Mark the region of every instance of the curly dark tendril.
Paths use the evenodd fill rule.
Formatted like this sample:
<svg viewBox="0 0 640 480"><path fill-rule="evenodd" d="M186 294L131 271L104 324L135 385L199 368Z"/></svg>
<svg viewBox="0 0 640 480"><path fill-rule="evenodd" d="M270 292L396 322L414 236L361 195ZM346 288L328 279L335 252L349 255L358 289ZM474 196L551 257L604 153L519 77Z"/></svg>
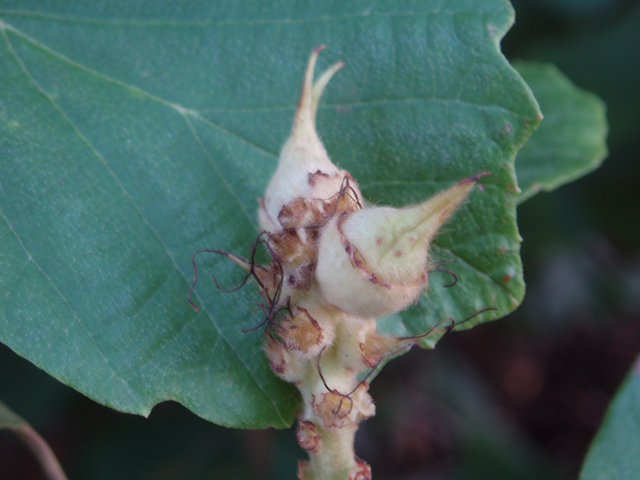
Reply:
<svg viewBox="0 0 640 480"><path fill-rule="evenodd" d="M244 334L258 329L265 325L274 330L279 332L284 331L284 328L279 325L276 321L276 317L284 321L284 318L280 312L287 311L291 314L290 297L286 297L280 304L268 309L263 303L256 304L261 307L265 317L259 324L247 329L240 329Z"/></svg>
<svg viewBox="0 0 640 480"><path fill-rule="evenodd" d="M355 202L359 209L364 208L357 193L355 189L350 185L349 176L344 175L340 189L337 195L337 201L346 193L351 196L352 200Z"/></svg>
<svg viewBox="0 0 640 480"><path fill-rule="evenodd" d="M458 282L458 275L453 272L449 270L445 269L436 269L435 272L446 273L452 276L454 280L453 281L452 283L446 284L442 286L445 288L450 288L455 286Z"/></svg>
<svg viewBox="0 0 640 480"><path fill-rule="evenodd" d="M378 361L369 371L348 394L344 394L335 389L331 389L328 385L321 369L321 359L327 347L326 345L322 348L317 358L317 368L320 378L328 392L342 397L337 408L330 412L340 418L344 418L349 415L353 407L353 400L352 396L374 373L385 359L398 355L403 351L411 348L414 343L410 343L381 357ZM454 329L455 326L460 325L487 311L495 311L499 309L492 307L488 307L474 313L474 314L457 323L453 318L445 319L439 322L427 332L416 336L399 337L398 340L416 340L427 337L434 333L437 329L449 321L451 324L445 327L445 332L441 338L441 340ZM345 400L350 401L350 407L346 413L339 415Z"/></svg>
<svg viewBox="0 0 640 480"><path fill-rule="evenodd" d="M237 291L245 285L249 278L253 277L254 279L263 290L268 299L270 316L273 317L273 313L274 309L281 310L283 305L278 306L283 284L283 269L282 264L269 244L263 237L269 234L263 230L256 238L251 248L251 254L250 259L234 255L222 249L203 249L194 253L192 257L192 263L194 270L194 279L191 285L187 298L194 310L198 311L199 307L192 302L191 296L197 282L198 276L198 269L196 261L196 257L202 253L215 253L226 256L228 258L234 257L248 264L249 270L239 285L231 289L226 289L220 286L214 274L212 276L215 284L218 289L225 293L231 293ZM257 273L257 270L266 271L266 269L256 263L256 257L257 249L260 244L264 244L278 267L279 271L279 281L273 296L270 296L268 291ZM284 303L288 303L287 299Z"/></svg>
<svg viewBox="0 0 640 480"><path fill-rule="evenodd" d="M338 193L328 199L329 200L336 197L335 203L333 207L333 211L327 216L325 220L306 226L305 229L316 229L324 226L336 215L338 210L340 201L345 195L349 195L354 202L355 202L359 209L364 208L357 193L354 188L350 185L349 176L344 176Z"/></svg>
<svg viewBox="0 0 640 480"><path fill-rule="evenodd" d="M202 253L216 253L231 258L232 256L248 264L250 269L239 285L230 289L226 289L220 286L215 276L212 277L217 288L224 293L232 293L237 291L245 285L252 276L266 296L268 305L259 304L265 314L265 319L257 325L248 329L241 329L245 333L253 331L265 325L278 330L276 318L283 318L279 312L287 309L291 314L290 299L288 298L281 302L280 301L284 280L284 269L281 261L274 251L269 242L273 235L266 231L262 231L256 238L251 246L250 259L234 255L222 249L203 249L194 253L192 257L192 263L194 271L194 279L190 287L187 299L196 312L200 308L190 299L198 279L198 269L195 257ZM257 249L260 244L264 245L277 266L279 279L275 291L271 294L260 279L257 270L266 271L266 269L256 263L256 257ZM345 195L349 195L359 208L364 208L356 191L350 184L348 176L344 175L339 192L333 197L336 197L333 212L322 222L307 226L306 229L317 229L327 224L337 212L340 200Z"/></svg>
<svg viewBox="0 0 640 480"><path fill-rule="evenodd" d="M353 408L353 400L351 396L360 386L363 382L359 382L357 386L348 394L341 394L338 390L330 388L327 383L322 372L321 367L321 362L322 356L328 345L325 345L321 350L317 358L317 369L320 377L326 389L331 393L340 396L341 398L340 402L337 408L331 411L332 414L337 416L338 418L342 419L349 415ZM350 403L349 408L345 414L339 415L342 408L343 403L346 398Z"/></svg>
<svg viewBox="0 0 640 480"><path fill-rule="evenodd" d="M399 337L399 340L417 340L428 337L436 332L436 330L443 326L445 323L450 322L450 325L444 326L444 333L440 340L444 338L457 326L467 322L472 319L479 315L488 311L494 311L499 310L495 307L487 307L476 312L470 316L459 322L452 318L448 318L440 321L429 330L425 333L413 336Z"/></svg>
<svg viewBox="0 0 640 480"><path fill-rule="evenodd" d="M262 289L267 299L268 305L259 304L265 315L265 319L257 325L248 329L241 329L244 334L255 330L265 325L277 331L283 331L276 322L276 318L283 319L280 311L285 310L292 314L289 296L282 301L280 301L284 280L284 269L280 260L269 243L271 236L266 231L262 231L258 236L252 247L250 266L251 265L250 273ZM273 295L270 295L269 291L260 280L255 272L255 268L263 268L256 265L255 260L256 249L259 244L264 244L279 270L279 280ZM262 236L267 236L267 239L262 239Z"/></svg>
<svg viewBox="0 0 640 480"><path fill-rule="evenodd" d="M342 180L340 188L338 192L334 197L336 197L336 204L334 208L334 211L331 216L335 215L338 207L339 200L345 195L349 195L354 202L355 202L359 209L363 209L363 206L356 191L350 184L349 176L345 175Z"/></svg>
<svg viewBox="0 0 640 480"><path fill-rule="evenodd" d="M284 269L282 264L280 260L273 250L269 242L271 236L267 231L262 231L258 238L263 235L267 235L268 236L267 240L261 240L257 243L263 243L271 256L278 266L279 272L279 280L274 293L273 297L270 297L264 286L259 282L260 286L264 289L268 299L271 307L274 307L279 301L283 286L284 278ZM255 252L252 252L252 266L255 265Z"/></svg>
<svg viewBox="0 0 640 480"><path fill-rule="evenodd" d="M321 358L327 346L325 345L319 353L317 361L317 369L320 377L326 389L330 392L341 397L340 403L339 403L337 408L330 412L342 419L349 415L351 413L353 406L353 400L352 395L364 384L365 384L374 373L382 362L387 358L395 355L411 346L404 346L397 350L382 356L380 359L357 384L348 394L344 394L335 389L331 389L328 385L321 369ZM342 415L338 415L342 408L343 403L345 399L350 402L350 406L347 412Z"/></svg>
<svg viewBox="0 0 640 480"><path fill-rule="evenodd" d="M194 253L191 259L194 271L194 278L190 287L187 298L188 301L195 311L199 311L199 307L191 300L191 296L197 282L198 276L198 269L197 265L196 260L197 255L204 253L215 253L229 257L229 253L223 250L219 249L203 249ZM244 278L238 287L228 290L226 290L219 286L214 275L213 278L217 288L226 293L234 292L238 290L243 287L246 283L251 274L249 272ZM243 260L247 260L240 257L237 257Z"/></svg>
<svg viewBox="0 0 640 480"><path fill-rule="evenodd" d="M455 261L455 259L451 259L447 261L440 263L434 265L430 272L436 272L450 274L453 278L453 282L448 284L443 285L444 288L449 288L453 287L458 284L459 276L450 270L441 268L442 267L451 263Z"/></svg>
<svg viewBox="0 0 640 480"><path fill-rule="evenodd" d="M326 389L330 392L341 397L340 403L336 409L330 412L342 419L349 415L351 413L353 406L353 399L351 396L364 384L368 381L385 359L395 356L404 350L410 349L412 345L408 344L381 357L378 361L357 384L348 394L344 394L335 389L331 389L328 385L321 370L321 359L324 352L327 347L326 345L323 347L318 356L317 365L317 369L320 377ZM347 412L342 415L338 415L345 399L350 401L350 406Z"/></svg>
<svg viewBox="0 0 640 480"><path fill-rule="evenodd" d="M458 322L451 318L440 321L426 333L415 336L403 337L397 338L400 340L408 340L424 338L429 336L438 328L446 322L451 322L451 325L445 327L445 332L440 341L453 330L455 326L460 325L487 311L495 311L499 309L492 307L488 307L473 314L462 321ZM372 376L385 359L399 355L401 352L410 350L415 343L408 343L397 349L382 356L378 361L352 391L349 395L353 393L365 382Z"/></svg>

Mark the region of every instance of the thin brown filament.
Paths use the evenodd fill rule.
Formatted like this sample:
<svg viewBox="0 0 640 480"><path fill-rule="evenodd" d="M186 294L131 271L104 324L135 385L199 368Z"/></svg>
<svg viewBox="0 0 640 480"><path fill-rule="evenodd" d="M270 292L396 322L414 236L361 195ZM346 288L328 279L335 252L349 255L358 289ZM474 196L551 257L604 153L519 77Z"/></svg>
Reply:
<svg viewBox="0 0 640 480"><path fill-rule="evenodd" d="M250 277L253 277L265 294L267 299L268 309L263 304L259 304L265 314L265 319L254 327L247 329L242 329L242 332L246 333L259 328L268 323L270 327L278 331L280 327L275 323L275 317L284 318L278 313L283 309L287 310L291 313L290 300L289 296L282 302L279 303L283 285L284 271L282 263L275 253L269 242L270 236L268 232L262 231L256 238L251 246L250 259L246 259L237 255L236 257L249 264L249 271L238 286L231 289L226 289L220 286L215 276L212 277L217 288L224 293L232 293L238 290L244 286ZM256 259L257 249L260 244L264 244L279 270L279 281L272 296L261 280L257 272L257 268L266 271L266 269L256 264ZM230 258L230 253L220 249L203 249L194 253L192 257L192 263L194 270L194 279L190 287L187 298L194 310L198 312L199 308L195 303L190 299L198 279L198 269L196 261L197 254L206 253L216 253ZM263 236L269 236L265 240Z"/></svg>
<svg viewBox="0 0 640 480"><path fill-rule="evenodd" d="M269 252L273 259L277 263L280 273L280 277L273 299L270 299L272 305L275 305L279 300L282 290L284 279L284 270L282 264L280 260L275 253L270 245L269 246L268 240L264 240L266 241L262 241Z"/></svg>
<svg viewBox="0 0 640 480"><path fill-rule="evenodd" d="M264 320L257 325L248 329L242 329L242 333L247 333L257 329L267 324L276 330L280 330L274 320L274 316L279 316L279 311L285 309L291 313L290 306L290 299L288 296L283 302L279 303L280 298L283 286L284 276L284 270L281 262L273 250L269 243L269 238L265 240L260 238L264 235L268 235L268 232L262 231L258 236L252 247L251 258L251 268L250 272L254 277L266 295L268 303L268 311L263 304L260 304L266 317ZM278 266L279 272L279 280L273 296L270 295L267 289L258 278L255 272L255 258L257 247L260 243L264 244L272 258Z"/></svg>
<svg viewBox="0 0 640 480"><path fill-rule="evenodd" d="M265 231L261 231L258 235L254 241L251 248L250 272L249 273L253 275L255 280L262 289L266 291L264 286L255 272L256 263L255 258L257 250L258 245L262 242L261 237L268 233Z"/></svg>
<svg viewBox="0 0 640 480"><path fill-rule="evenodd" d="M191 260L194 271L194 278L190 287L187 298L189 303L193 307L195 311L199 311L199 307L191 300L191 296L195 287L198 277L198 269L196 261L196 256L202 253L215 253L229 257L229 253L223 250L217 249L203 249L194 253ZM219 286L214 276L213 278L216 285L221 291L226 292L232 292L236 291L240 288L245 284L247 280L249 275L247 275L238 287L227 291ZM242 260L246 260L240 257Z"/></svg>
<svg viewBox="0 0 640 480"><path fill-rule="evenodd" d="M351 193L349 195L355 202L359 209L364 208L355 190L349 183L349 178L345 176L342 181L339 192L332 197L328 199L329 200L334 197L337 197L334 204L333 211L324 221L306 226L305 229L315 229L320 228L324 226L336 215L338 208L340 200L348 189Z"/></svg>
<svg viewBox="0 0 640 480"><path fill-rule="evenodd" d="M238 286L230 289L226 289L220 286L215 276L212 277L217 288L224 293L232 293L237 291L243 287L251 276L265 293L269 304L269 310L266 315L266 319L258 325L249 329L243 329L242 332L249 332L261 327L268 322L272 325L274 312L279 301L283 286L284 280L284 269L280 260L269 243L271 236L268 231L263 231L258 234L251 247L251 251L250 260L238 256L238 258L250 264L250 269ZM256 272L256 268L265 269L257 264L255 259L258 245L264 244L272 258L278 266L279 274L279 282L272 297L269 293ZM338 193L333 196L337 197L335 201L334 210L325 221L305 227L307 229L313 229L320 228L328 223L337 212L340 200L344 194L348 194L355 202L360 209L363 208L358 195L354 188L350 185L348 176L344 176ZM198 268L196 262L196 256L201 253L215 253L229 257L230 253L220 249L203 249L194 253L192 257L192 263L194 271L194 279L190 287L187 297L188 301L196 312L200 308L190 299L198 279ZM263 239L262 236L267 236L267 239Z"/></svg>
<svg viewBox="0 0 640 480"><path fill-rule="evenodd" d="M343 418L349 415L352 411L354 402L352 396L363 384L365 384L381 363L385 359L396 355L403 351L412 347L414 343L410 343L381 357L379 360L348 394L344 394L336 390L329 387L321 369L321 359L327 347L326 344L321 350L317 359L317 370L323 384L327 390L329 392L342 397L338 406L332 413L336 416L341 411L344 400L347 399L350 401L350 407L344 415L338 417ZM488 307L478 311L458 323L452 318L441 320L433 327L425 333L417 336L399 337L398 340L417 340L429 336L444 323L451 322L451 325L445 328L445 332L441 340L457 326L466 322L487 311L492 311L499 310L495 307Z"/></svg>
<svg viewBox="0 0 640 480"><path fill-rule="evenodd" d="M451 275L454 279L455 280L451 283L443 285L443 288L450 288L456 286L459 280L458 275L451 271L446 269L435 269L431 271L434 272L445 273Z"/></svg>
<svg viewBox="0 0 640 480"><path fill-rule="evenodd" d="M433 265L433 268L429 270L429 273L433 272L444 273L451 275L455 280L451 283L443 285L444 288L450 288L458 284L459 276L450 270L441 268L442 267L448 265L456 260L452 258L452 259Z"/></svg>
<svg viewBox="0 0 640 480"><path fill-rule="evenodd" d="M331 413L337 416L341 419L344 418L350 414L353 408L353 400L350 395L359 387L361 383L349 394L345 395L341 393L335 389L331 389L328 385L324 376L321 369L321 359L324 352L327 347L326 344L321 350L318 356L317 364L317 368L320 378L328 392L342 397L338 406L335 410L331 410ZM342 416L338 416L345 398L347 398L350 402L350 406L348 411Z"/></svg>
<svg viewBox="0 0 640 480"><path fill-rule="evenodd" d="M265 325L269 320L269 316L266 316L260 323L254 326L247 329L241 329L242 334L243 333L248 333L250 332L258 329ZM259 306L263 307L263 304L259 304Z"/></svg>
<svg viewBox="0 0 640 480"><path fill-rule="evenodd" d="M456 325L460 325L485 312L498 309L494 307L488 307L479 311L459 322L457 322L453 319L447 319L440 321L426 333L421 335L405 337L399 337L398 340L407 340L424 338L434 332L439 326L448 321L452 322L451 326L446 328L446 332L441 339L452 330ZM379 360L350 392L346 395L334 392L342 396L351 398L351 395L367 381L385 359L396 355L406 349L410 349L413 345L413 343L409 343L383 356ZM324 380L320 370L320 362L318 359L318 369L325 387L329 390L329 388ZM321 355L326 347L324 347L320 354Z"/></svg>
<svg viewBox="0 0 640 480"><path fill-rule="evenodd" d="M224 293L233 293L241 289L246 283L251 275L250 273L247 273L241 282L238 286L231 289L227 289L223 288L219 285L215 276L216 275L212 275L212 277L217 288Z"/></svg>
<svg viewBox="0 0 640 480"><path fill-rule="evenodd" d="M421 339L427 337L431 335L442 325L447 322L451 322L450 326L445 327L445 332L440 340L441 340L455 328L455 327L464 323L487 311L492 311L499 310L495 307L487 307L476 312L470 316L459 322L452 318L445 319L440 321L429 330L425 333L413 336L399 337L398 336L398 340L416 340Z"/></svg>
<svg viewBox="0 0 640 480"><path fill-rule="evenodd" d="M266 306L262 303L258 304L261 308L265 316L264 320L263 320L257 325L248 329L240 329L244 333L248 333L257 329L258 329L266 324L271 328L279 332L284 331L284 328L277 324L274 317L278 317L283 320L285 318L280 315L280 311L285 310L289 311L291 313L290 301L290 297L288 297L282 302L276 306L267 310Z"/></svg>

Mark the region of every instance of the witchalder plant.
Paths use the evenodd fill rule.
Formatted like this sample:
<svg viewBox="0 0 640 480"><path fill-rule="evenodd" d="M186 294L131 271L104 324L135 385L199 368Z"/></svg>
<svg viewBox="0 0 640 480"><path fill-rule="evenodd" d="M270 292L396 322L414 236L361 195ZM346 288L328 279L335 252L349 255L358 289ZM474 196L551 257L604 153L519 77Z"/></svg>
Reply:
<svg viewBox="0 0 640 480"><path fill-rule="evenodd" d="M331 78L345 64L337 62L313 82L316 60L321 47L317 47L309 59L291 135L281 151L279 165L260 202L259 223L263 230L254 244L248 259L217 250L244 268L256 281L265 300L266 343L264 349L272 369L283 380L294 383L301 393L303 402L298 414L297 439L309 455L309 460L299 462L298 477L303 480L362 480L372 478L369 465L354 455L354 437L360 421L374 415L375 407L368 392L368 380L382 360L408 349L422 337L449 331L456 323L450 319L419 336L401 337L378 333L375 319L397 312L416 302L427 286L429 269L438 268L430 263L430 244L440 228L464 201L484 172L465 178L421 204L401 209L365 205L355 178L332 163L316 131L315 124L316 111L323 90ZM269 266L256 265L256 248L263 243L273 259Z"/></svg>

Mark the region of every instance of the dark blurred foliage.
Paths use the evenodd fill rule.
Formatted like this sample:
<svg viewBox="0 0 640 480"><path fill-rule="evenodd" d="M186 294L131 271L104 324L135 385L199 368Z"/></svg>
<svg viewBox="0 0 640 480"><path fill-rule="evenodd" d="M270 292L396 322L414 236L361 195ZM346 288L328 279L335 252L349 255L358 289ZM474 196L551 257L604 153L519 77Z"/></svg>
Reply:
<svg viewBox="0 0 640 480"><path fill-rule="evenodd" d="M624 0L516 0L517 23L502 43L507 58L553 62L579 86L595 92L608 103L610 156L597 171L553 193L541 193L518 209L523 243L522 251L528 290L524 305L509 318L448 336L435 351L414 351L390 363L372 385L372 394L377 397L378 416L363 425L357 439L357 452L372 464L376 480L443 479L478 480L576 479L587 448L614 392L640 350L640 60L640 3ZM148 419L115 412L90 401L0 346L0 397L48 440L72 479L295 479L296 459L305 457L290 431L237 431L211 425L171 401L157 406ZM10 480L42 479L41 473L26 448L8 432L0 432L0 478Z"/></svg>

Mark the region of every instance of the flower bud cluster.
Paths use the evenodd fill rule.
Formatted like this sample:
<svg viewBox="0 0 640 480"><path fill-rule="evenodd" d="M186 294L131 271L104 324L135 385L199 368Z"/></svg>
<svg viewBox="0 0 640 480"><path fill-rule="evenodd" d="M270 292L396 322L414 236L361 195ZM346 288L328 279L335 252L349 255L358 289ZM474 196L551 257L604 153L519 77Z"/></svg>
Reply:
<svg viewBox="0 0 640 480"><path fill-rule="evenodd" d="M273 258L271 265L265 267L243 264L253 273L267 302L265 308L268 324L264 348L272 369L283 380L297 384L304 402L298 416L298 442L309 453L310 461L300 463L298 476L302 479L371 479L370 468L353 454L353 440L358 424L376 412L368 392L367 375L386 357L414 344L415 338L398 338L377 333L375 318L399 311L416 302L428 283L429 251L431 242L442 225L466 199L478 177L466 179L421 204L401 209L386 207L363 207L362 195L356 182L349 173L333 164L316 132L315 119L320 96L331 77L343 66L342 62L333 65L313 83L314 71L320 47L312 53L307 66L302 93L295 116L291 135L282 149L279 165L260 203L259 224L266 233L264 242Z"/></svg>

